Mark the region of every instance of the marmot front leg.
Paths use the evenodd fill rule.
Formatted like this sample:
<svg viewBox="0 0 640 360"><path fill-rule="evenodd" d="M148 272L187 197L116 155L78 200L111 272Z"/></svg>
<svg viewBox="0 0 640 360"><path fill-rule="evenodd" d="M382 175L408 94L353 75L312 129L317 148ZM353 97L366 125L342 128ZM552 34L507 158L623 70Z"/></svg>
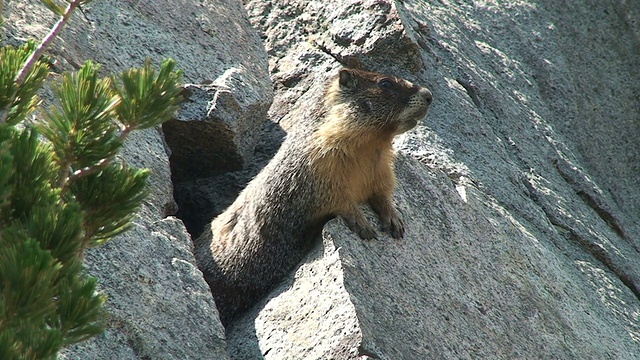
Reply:
<svg viewBox="0 0 640 360"><path fill-rule="evenodd" d="M364 214L360 208L357 205L353 204L346 211L339 214L346 222L349 228L354 232L359 235L360 238L364 240L376 239L377 238L375 229L366 218Z"/></svg>
<svg viewBox="0 0 640 360"><path fill-rule="evenodd" d="M380 217L383 231L390 233L393 238L398 239L403 238L404 232L404 223L394 206L391 197L383 194L375 194L369 199L369 203L372 208Z"/></svg>

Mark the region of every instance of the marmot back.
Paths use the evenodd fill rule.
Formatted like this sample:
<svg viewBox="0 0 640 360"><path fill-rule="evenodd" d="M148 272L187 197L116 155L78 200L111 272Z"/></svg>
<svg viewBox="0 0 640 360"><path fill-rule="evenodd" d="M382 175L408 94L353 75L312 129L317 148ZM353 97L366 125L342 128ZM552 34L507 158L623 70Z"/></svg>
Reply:
<svg viewBox="0 0 640 360"><path fill-rule="evenodd" d="M327 220L336 216L343 217L350 229L364 239L375 239L377 232L365 217L359 205L367 202L380 217L382 230L397 239L404 235L404 225L393 204L392 197L395 186L392 144L393 137L412 128L426 115L432 96L428 90L402 79L381 74L351 69L342 69L330 82L325 93L319 116L323 117L311 131L292 131L270 162L246 187L231 206L212 221L211 225L196 241L196 259L213 293L223 324L227 323L262 297L302 260Z"/></svg>

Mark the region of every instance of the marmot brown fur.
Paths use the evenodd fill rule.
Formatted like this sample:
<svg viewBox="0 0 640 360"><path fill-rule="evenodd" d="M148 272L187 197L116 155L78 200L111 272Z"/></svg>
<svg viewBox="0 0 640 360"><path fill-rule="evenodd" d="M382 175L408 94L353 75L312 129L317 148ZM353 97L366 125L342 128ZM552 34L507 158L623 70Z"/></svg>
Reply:
<svg viewBox="0 0 640 360"><path fill-rule="evenodd" d="M229 208L213 220L210 227L196 240L196 260L212 290L223 324L227 325L231 319L248 308L264 295L301 261L326 221L335 216L341 216L350 228L363 239L375 238L377 232L365 217L359 205L367 202L380 217L383 231L388 232L395 238L403 237L404 229L403 222L394 207L392 197L395 185L392 144L393 137L413 128L426 114L432 99L430 91L400 78L352 69L341 69L338 75L332 79L324 95L324 103L319 114L322 118L314 128L290 133L272 160L247 186Z"/></svg>

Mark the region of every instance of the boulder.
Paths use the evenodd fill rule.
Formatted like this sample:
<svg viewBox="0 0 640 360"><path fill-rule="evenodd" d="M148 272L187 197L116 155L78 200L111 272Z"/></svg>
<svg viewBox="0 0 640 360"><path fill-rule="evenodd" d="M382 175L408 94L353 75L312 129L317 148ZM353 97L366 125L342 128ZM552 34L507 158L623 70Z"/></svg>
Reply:
<svg viewBox="0 0 640 360"><path fill-rule="evenodd" d="M264 50L238 1L224 0L208 3L95 1L83 7L50 50L59 70L73 69L89 58L104 64L105 73L141 65L145 58L173 57L185 72L185 102L175 120L166 126L167 144L155 128L130 137L124 157L133 165L153 168L153 193L131 232L87 253L87 266L109 296L110 325L104 334L66 350L63 359L143 358L232 359L592 359L635 359L640 352L640 228L637 222L640 206L638 110L640 106L640 7L629 2L601 1L458 2L454 4L417 1L355 0L320 1L250 0L243 2L251 24L259 31ZM220 326L210 292L194 264L189 237L182 222L173 217L172 177L181 216L192 235L226 207L273 154L287 131L304 124L305 114L320 99L325 81L344 65L401 76L431 89L435 99L426 120L396 140L398 189L395 198L406 225L406 238L362 241L339 219L330 220L312 252L271 294L226 330ZM28 36L42 37L53 19L36 1L7 3L4 41L18 43ZM267 67L275 90L273 100ZM172 152L170 170L166 147Z"/></svg>
<svg viewBox="0 0 640 360"><path fill-rule="evenodd" d="M268 76L266 54L240 2L222 0L211 3L158 1L146 3L101 0L82 5L48 50L53 66L53 80L59 72L78 69L88 58L101 64L104 77L142 64L148 59L158 65L163 58L172 57L184 74L184 81L192 91L175 121L212 122L234 121L229 127L236 131L247 131L247 135L229 140L218 134L198 143L197 155L216 153L215 143L233 143L231 150L243 159L251 157L256 140L252 140L263 122L271 100L271 83ZM160 129L150 129L130 135L122 155L127 164L153 169L150 184L152 194L142 208L132 230L105 245L87 252L86 263L88 273L99 278L100 289L107 294L108 328L104 334L65 350L61 357L69 359L123 359L144 358L227 359L225 336L209 289L195 265L190 237L181 221L171 216L176 212L167 143ZM55 21L54 15L37 0L5 3L3 43L19 44L28 38L42 39ZM189 141L183 140L169 128L167 139L174 153L180 156L196 146ZM173 170L179 179L187 177L183 169L193 170L177 159ZM222 95L210 90L216 86L222 90ZM216 156L198 156L203 162ZM44 92L45 99L50 102L49 93ZM194 168L208 168L203 165Z"/></svg>
<svg viewBox="0 0 640 360"><path fill-rule="evenodd" d="M276 94L270 115L286 129L295 125L329 73L343 64L398 75L431 88L435 100L423 124L396 140L398 187L396 200L406 222L406 238L398 242L386 236L366 243L350 232L341 219L334 219L325 226L322 242L283 284L226 332L232 359L308 359L351 358L392 359L635 358L640 351L640 268L640 234L637 224L640 183L633 180L639 166L637 112L640 102L637 16L640 8L611 1L559 3L545 0L504 4L429 4L424 2L338 1L331 7L320 1L252 1L245 3L252 22L264 34Z"/></svg>

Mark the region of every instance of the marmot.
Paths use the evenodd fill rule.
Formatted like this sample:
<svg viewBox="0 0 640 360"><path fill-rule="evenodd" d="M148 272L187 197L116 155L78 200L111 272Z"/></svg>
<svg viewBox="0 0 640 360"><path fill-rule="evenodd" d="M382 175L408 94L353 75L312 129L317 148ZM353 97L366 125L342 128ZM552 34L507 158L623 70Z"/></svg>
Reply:
<svg viewBox="0 0 640 360"><path fill-rule="evenodd" d="M211 288L224 325L261 298L302 260L327 220L335 216L343 217L350 229L364 239L376 238L376 231L365 217L358 205L368 202L381 219L382 229L395 238L403 238L404 224L394 207L392 197L396 181L393 166L394 157L392 142L394 136L411 129L426 115L433 96L429 90L399 78L371 72L343 68L330 82L324 96L317 125L310 129L291 132L274 157L240 194L233 204L217 217L195 243L197 262Z"/></svg>

